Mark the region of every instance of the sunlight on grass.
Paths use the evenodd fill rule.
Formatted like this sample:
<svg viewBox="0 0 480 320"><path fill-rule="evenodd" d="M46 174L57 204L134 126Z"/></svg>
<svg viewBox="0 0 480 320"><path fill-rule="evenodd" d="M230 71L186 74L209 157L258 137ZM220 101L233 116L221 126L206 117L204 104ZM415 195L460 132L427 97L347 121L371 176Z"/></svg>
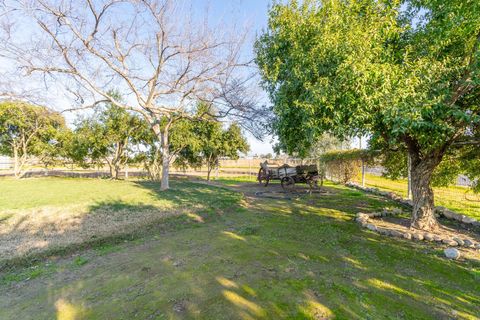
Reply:
<svg viewBox="0 0 480 320"><path fill-rule="evenodd" d="M228 236L228 237L238 240L245 241L247 240L243 237L236 234L232 232L226 231L222 231L223 234Z"/></svg>
<svg viewBox="0 0 480 320"><path fill-rule="evenodd" d="M288 201L250 197L243 198L248 205L241 207L242 193L205 184L173 181L174 190L162 192L157 184L141 181L143 187L153 196L182 204L184 210L178 215L160 223L158 229L149 227L137 238L126 238L116 242L102 242L72 254L53 256L31 267L20 267L0 273L0 319L193 319L331 319L390 319L474 319L479 312L478 262L468 260L448 261L429 243L412 243L365 232L352 219L355 213L393 205L393 203L370 194L352 195L345 186L327 183L329 192ZM125 202L107 203L86 217L102 214L127 216L129 221L141 212L149 212L151 202L145 202L140 206Z"/></svg>
<svg viewBox="0 0 480 320"><path fill-rule="evenodd" d="M57 320L76 320L81 319L84 312L83 308L74 305L70 303L63 299L60 299L56 301L55 306L57 314L56 317Z"/></svg>
<svg viewBox="0 0 480 320"><path fill-rule="evenodd" d="M222 290L223 295L226 299L237 307L254 315L260 317L264 317L266 314L263 308L262 308L256 304L246 299L234 292L228 290L224 290L223 292Z"/></svg>
<svg viewBox="0 0 480 320"><path fill-rule="evenodd" d="M400 294L404 295L409 296L415 299L420 299L420 296L416 294L406 290L387 282L376 278L372 278L367 280L368 283L374 287L385 290L391 291L396 294Z"/></svg>
<svg viewBox="0 0 480 320"><path fill-rule="evenodd" d="M199 223L203 223L205 222L203 218L199 215L194 213L186 213L186 215L194 221Z"/></svg>
<svg viewBox="0 0 480 320"><path fill-rule="evenodd" d="M223 277L216 277L217 282L219 282L223 287L230 288L238 288L238 285L234 282L230 280Z"/></svg>
<svg viewBox="0 0 480 320"><path fill-rule="evenodd" d="M306 302L304 306L300 307L301 312L310 318L317 319L331 319L335 317L331 310L319 302L317 300L315 296L312 292L306 291L308 292L304 292Z"/></svg>

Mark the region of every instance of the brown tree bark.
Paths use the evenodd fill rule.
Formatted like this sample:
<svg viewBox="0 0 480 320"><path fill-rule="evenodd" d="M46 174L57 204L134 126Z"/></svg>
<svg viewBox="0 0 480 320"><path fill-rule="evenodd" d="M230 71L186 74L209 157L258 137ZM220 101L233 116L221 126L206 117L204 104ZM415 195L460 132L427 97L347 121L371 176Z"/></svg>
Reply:
<svg viewBox="0 0 480 320"><path fill-rule="evenodd" d="M162 131L160 135L161 144L162 148L162 163L161 184L160 189L165 190L169 189L169 171L170 163L169 140L169 125L167 125Z"/></svg>
<svg viewBox="0 0 480 320"><path fill-rule="evenodd" d="M411 227L421 230L428 231L434 230L439 226L434 213L434 195L431 184L432 175L435 169L441 161L441 157L436 153L430 156L422 157L417 153L410 153L412 160L411 170L412 182L413 210L412 214Z"/></svg>

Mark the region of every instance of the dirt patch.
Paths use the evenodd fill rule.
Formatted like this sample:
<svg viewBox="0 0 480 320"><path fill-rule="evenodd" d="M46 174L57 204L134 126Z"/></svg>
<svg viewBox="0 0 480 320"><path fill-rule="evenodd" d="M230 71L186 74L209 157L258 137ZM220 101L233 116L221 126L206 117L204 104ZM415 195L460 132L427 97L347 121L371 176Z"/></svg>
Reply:
<svg viewBox="0 0 480 320"><path fill-rule="evenodd" d="M21 211L14 214L10 218L0 222L0 261L27 256L53 249L63 248L73 245L113 236L130 233L140 228L154 223L164 218L181 214L181 210L167 209L161 209L149 206L134 208L130 207L119 209L106 206L94 209L70 207L71 208L41 208Z"/></svg>
<svg viewBox="0 0 480 320"><path fill-rule="evenodd" d="M480 228L444 219L440 219L440 227L436 230L429 232L434 238L432 242L443 247L449 246L448 243L442 242L442 239L461 239L463 242L467 240L473 243L480 243ZM385 229L397 231L403 234L408 233L412 234L412 235L420 233L423 237L425 233L414 229L410 228L410 219L406 217L390 216L372 219L369 220L379 229ZM477 248L469 248L462 246L457 247L462 250L467 257L479 260L480 256Z"/></svg>
<svg viewBox="0 0 480 320"><path fill-rule="evenodd" d="M440 221L440 229L430 232L434 235L440 235L446 237L452 237L470 238L476 242L480 242L480 228L476 227L467 226L463 224L459 223L455 223L450 221L445 221L444 219ZM388 228L397 229L400 231L413 231L410 228L410 219L402 217L393 217L388 217L379 218L375 219L375 225Z"/></svg>
<svg viewBox="0 0 480 320"><path fill-rule="evenodd" d="M211 182L208 184L227 188L244 194L249 197L262 198L283 199L290 200L305 196L315 196L332 195L338 193L339 191L333 188L327 187L323 187L311 190L309 187L303 184L297 184L293 190L284 190L279 183L272 183L267 186L262 185L257 182L251 183L240 183L233 185L226 185L219 182Z"/></svg>

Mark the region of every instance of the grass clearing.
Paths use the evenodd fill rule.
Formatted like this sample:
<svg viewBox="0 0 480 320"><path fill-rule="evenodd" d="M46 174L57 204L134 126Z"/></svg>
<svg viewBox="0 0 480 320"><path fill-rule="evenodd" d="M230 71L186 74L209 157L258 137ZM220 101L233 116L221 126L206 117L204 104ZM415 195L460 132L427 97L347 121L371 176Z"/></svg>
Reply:
<svg viewBox="0 0 480 320"><path fill-rule="evenodd" d="M49 261L51 270L29 279L25 276L14 277L35 268L45 268L44 261L37 266L3 272L0 277L9 280L0 282L0 319L62 319L69 316L74 319L326 319L335 317L341 319L477 319L480 312L480 262L471 260L449 261L443 258L440 248L427 244L387 238L360 228L353 220L355 212L374 210L393 204L380 197L365 195L341 186L327 184L328 194L298 197L292 200L254 198L250 196L255 185L240 182L233 188L248 195L243 201L240 193L212 186L186 183L184 188L202 193L200 198L190 195L186 202L203 201L203 209L195 213L201 220L187 216L173 218L165 229L148 231L143 238L82 251L81 254ZM176 189L184 182L175 182ZM179 219L186 219L179 228Z"/></svg>
<svg viewBox="0 0 480 320"><path fill-rule="evenodd" d="M447 187L433 187L435 198L435 204L439 206L443 206L462 214L473 217L480 220L480 195L475 195L468 193L469 189L465 187L457 186L451 186ZM366 174L366 186L373 187L386 191L395 192L403 197L407 197L407 180L403 179L395 180L388 179L383 177L370 174ZM357 182L362 181L358 177Z"/></svg>
<svg viewBox="0 0 480 320"><path fill-rule="evenodd" d="M197 215L202 212L209 212L226 207L240 199L240 195L224 190L186 181L173 181L171 190L160 193L159 184L146 181L117 181L94 179L50 178L35 178L26 180L3 179L0 185L0 214L2 218L0 222L0 265L5 261L18 259L89 243L96 243L105 238L113 238L140 232L148 226L164 222L166 218L179 218L178 222L189 220L184 214Z"/></svg>

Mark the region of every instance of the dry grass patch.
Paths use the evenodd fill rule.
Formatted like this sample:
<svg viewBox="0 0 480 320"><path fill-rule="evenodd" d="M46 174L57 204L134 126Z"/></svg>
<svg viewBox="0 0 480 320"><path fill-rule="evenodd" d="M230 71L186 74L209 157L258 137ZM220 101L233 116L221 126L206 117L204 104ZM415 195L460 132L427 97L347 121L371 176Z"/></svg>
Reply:
<svg viewBox="0 0 480 320"><path fill-rule="evenodd" d="M31 256L48 251L55 251L73 246L140 232L148 226L153 225L170 217L184 215L186 220L199 222L204 220L200 213L220 212L235 203L239 203L241 196L225 189L214 188L186 181L172 181L172 190L160 191L157 183L145 181L115 181L92 179L76 179L47 178L43 179L27 179L22 181L5 179L0 186L0 193L13 195L7 198L0 198L1 207L0 212L0 264L8 260Z"/></svg>
<svg viewBox="0 0 480 320"><path fill-rule="evenodd" d="M71 245L79 244L97 239L130 233L141 228L152 224L164 218L181 214L183 210L170 208L162 209L151 206L137 207L131 206L121 209L117 209L107 205L94 209L70 207L70 208L47 207L38 209L32 209L17 213L0 224L0 260L22 257L50 249L67 247Z"/></svg>

